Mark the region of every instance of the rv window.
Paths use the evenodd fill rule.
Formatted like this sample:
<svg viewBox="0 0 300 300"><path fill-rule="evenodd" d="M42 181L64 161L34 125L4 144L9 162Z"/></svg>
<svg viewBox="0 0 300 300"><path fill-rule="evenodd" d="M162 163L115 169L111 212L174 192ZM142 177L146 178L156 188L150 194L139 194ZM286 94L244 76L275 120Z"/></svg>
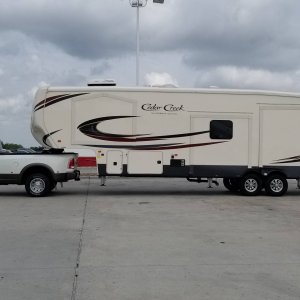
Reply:
<svg viewBox="0 0 300 300"><path fill-rule="evenodd" d="M233 125L232 121L228 120L212 120L210 123L210 138L213 139L232 139L233 135Z"/></svg>

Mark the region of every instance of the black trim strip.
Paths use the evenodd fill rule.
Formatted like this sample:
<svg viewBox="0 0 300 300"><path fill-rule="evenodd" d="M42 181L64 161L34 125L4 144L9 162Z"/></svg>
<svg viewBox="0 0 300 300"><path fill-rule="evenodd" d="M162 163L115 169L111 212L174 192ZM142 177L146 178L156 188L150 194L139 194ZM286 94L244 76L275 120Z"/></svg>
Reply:
<svg viewBox="0 0 300 300"><path fill-rule="evenodd" d="M206 146L223 143L228 142L226 141L223 141L219 142L210 142L206 143L190 144L183 144L179 143L175 144L167 144L147 145L123 145L119 146L115 145L98 145L80 144L80 146L86 146L96 148L105 148L118 149L139 150L168 150L175 149L190 148L197 147Z"/></svg>
<svg viewBox="0 0 300 300"><path fill-rule="evenodd" d="M185 144L176 146L172 146L154 147L146 147L146 146L140 150L168 150L177 149L190 148L206 146L217 144L224 143L226 142L209 142L207 143L189 144Z"/></svg>
<svg viewBox="0 0 300 300"><path fill-rule="evenodd" d="M218 165L192 165L181 167L175 167L168 165L163 165L163 173L159 174L128 174L128 168L127 164L123 164L123 170L121 174L115 174L107 173L107 164L98 164L98 176L114 176L137 177L149 177L182 178L192 177L215 178L222 178L226 177L237 178L242 176L249 170L248 166L240 165L236 166ZM300 167L298 167L298 172L300 169Z"/></svg>
<svg viewBox="0 0 300 300"><path fill-rule="evenodd" d="M0 185L17 184L18 184L20 176L20 174L0 174Z"/></svg>
<svg viewBox="0 0 300 300"><path fill-rule="evenodd" d="M87 146L95 148L103 148L120 149L133 149L144 150L145 147L152 147L154 148L156 146L160 147L171 146L180 145L180 143L175 143L173 144L169 144L145 145L94 145L84 144L80 144L80 146Z"/></svg>

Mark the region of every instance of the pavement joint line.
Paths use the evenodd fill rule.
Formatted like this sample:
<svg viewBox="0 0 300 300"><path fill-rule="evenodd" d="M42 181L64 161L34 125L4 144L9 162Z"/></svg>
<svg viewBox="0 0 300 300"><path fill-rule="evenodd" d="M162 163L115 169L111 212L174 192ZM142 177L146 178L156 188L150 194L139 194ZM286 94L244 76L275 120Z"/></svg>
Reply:
<svg viewBox="0 0 300 300"><path fill-rule="evenodd" d="M202 266L217 266L215 267L222 266L260 266L291 265L300 265L300 262L276 263L261 263L259 262L257 263L209 263L186 265L179 265L173 264L175 265L169 264L168 265L162 264L148 264L126 265L85 265L80 267L83 268L93 268L97 269L106 268L138 268L142 267L142 268L146 267L146 268L150 267L155 268L186 268Z"/></svg>
<svg viewBox="0 0 300 300"><path fill-rule="evenodd" d="M0 273L3 272L8 272L25 271L31 271L48 270L74 270L74 268L68 267L62 267L56 266L58 267L25 267L17 268L19 267L11 268L1 268L0 266Z"/></svg>
<svg viewBox="0 0 300 300"><path fill-rule="evenodd" d="M79 270L81 253L82 249L83 237L84 228L86 217L87 206L89 194L90 184L90 178L89 178L87 186L86 194L85 199L83 212L82 217L82 222L79 236L79 240L77 254L74 272L74 276L73 283L72 291L71 300L75 300L76 298L78 282Z"/></svg>

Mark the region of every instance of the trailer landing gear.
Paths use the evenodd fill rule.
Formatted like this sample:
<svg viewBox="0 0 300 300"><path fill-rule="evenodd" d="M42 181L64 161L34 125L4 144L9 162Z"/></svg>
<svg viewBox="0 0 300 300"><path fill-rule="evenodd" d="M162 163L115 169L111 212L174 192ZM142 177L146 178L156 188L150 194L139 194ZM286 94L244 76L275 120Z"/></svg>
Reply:
<svg viewBox="0 0 300 300"><path fill-rule="evenodd" d="M100 184L101 186L105 186L106 180L106 176L101 176L100 179Z"/></svg>

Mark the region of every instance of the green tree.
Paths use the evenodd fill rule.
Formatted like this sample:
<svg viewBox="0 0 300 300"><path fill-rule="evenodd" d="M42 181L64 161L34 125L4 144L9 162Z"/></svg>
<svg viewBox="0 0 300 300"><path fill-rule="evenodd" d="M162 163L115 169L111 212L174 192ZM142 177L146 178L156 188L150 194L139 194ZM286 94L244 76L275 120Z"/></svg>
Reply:
<svg viewBox="0 0 300 300"><path fill-rule="evenodd" d="M9 143L4 143L3 145L3 149L9 150L11 151L15 151L19 149L19 148L23 148L23 146L19 144Z"/></svg>

